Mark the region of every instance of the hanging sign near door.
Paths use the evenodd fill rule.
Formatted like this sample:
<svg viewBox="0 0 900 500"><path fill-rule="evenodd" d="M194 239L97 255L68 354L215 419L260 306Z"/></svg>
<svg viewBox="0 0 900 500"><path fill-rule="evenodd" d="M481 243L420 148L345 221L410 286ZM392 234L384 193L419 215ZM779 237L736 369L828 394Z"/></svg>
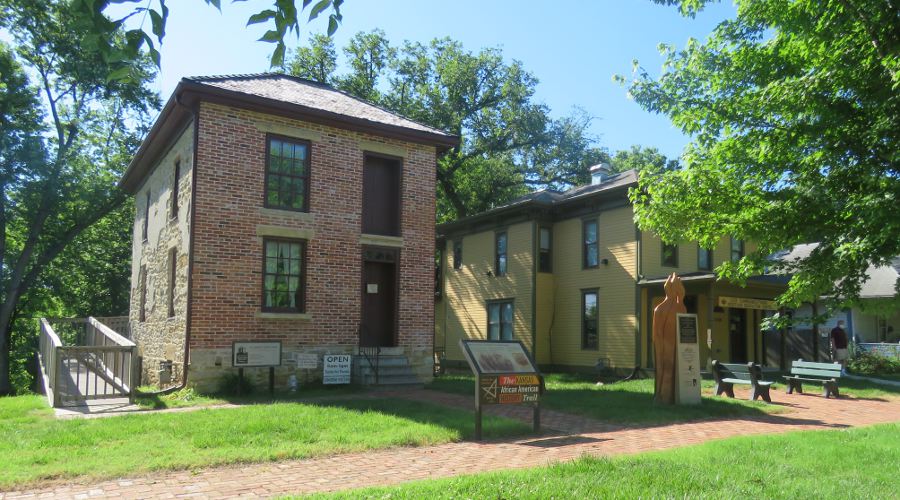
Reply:
<svg viewBox="0 0 900 500"><path fill-rule="evenodd" d="M718 296L718 306L723 307L762 310L778 310L778 307L775 301L770 300L747 298L738 297Z"/></svg>
<svg viewBox="0 0 900 500"><path fill-rule="evenodd" d="M698 319L697 314L677 314L676 329L677 347L676 364L677 390L676 399L679 404L688 405L699 404L701 400L700 348L699 350Z"/></svg>

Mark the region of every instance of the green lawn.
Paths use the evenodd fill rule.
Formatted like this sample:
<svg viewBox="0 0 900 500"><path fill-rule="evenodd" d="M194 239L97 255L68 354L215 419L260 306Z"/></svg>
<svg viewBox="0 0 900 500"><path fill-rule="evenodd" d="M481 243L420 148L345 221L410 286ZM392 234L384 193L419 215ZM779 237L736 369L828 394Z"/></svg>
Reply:
<svg viewBox="0 0 900 500"><path fill-rule="evenodd" d="M538 468L463 476L448 479L413 482L390 488L377 488L342 492L329 497L350 498L430 499L441 498L781 498L896 498L900 483L900 425L890 424L846 430L809 431L770 436L740 437L672 450L609 459L585 458L573 462Z"/></svg>
<svg viewBox="0 0 900 500"><path fill-rule="evenodd" d="M782 407L765 403L711 396L712 382L704 381L704 395L703 404L699 406L655 406L652 401L654 382L649 379L612 383L598 386L591 380L576 374L545 374L546 391L541 401L542 407L586 416L608 422L651 425L708 418L723 418L756 415L783 411ZM474 396L474 377L466 375L442 375L426 387L430 389Z"/></svg>
<svg viewBox="0 0 900 500"><path fill-rule="evenodd" d="M38 396L0 397L0 490L31 484L49 479L82 477L107 478L159 470L182 469L241 462L259 462L308 457L398 446L423 446L460 440L473 435L474 423L471 412L404 400L366 399L313 404L283 403L252 405L229 409L201 409L189 412L153 414L143 413L99 419L56 420L42 397ZM530 432L528 425L507 419L493 417L485 421L486 433L492 436L509 436Z"/></svg>

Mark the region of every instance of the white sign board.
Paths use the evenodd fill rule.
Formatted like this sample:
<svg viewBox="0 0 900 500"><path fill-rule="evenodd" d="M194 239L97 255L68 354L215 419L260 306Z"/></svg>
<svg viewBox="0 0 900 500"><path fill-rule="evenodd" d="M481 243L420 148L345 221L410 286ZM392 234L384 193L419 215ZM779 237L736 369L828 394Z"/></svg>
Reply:
<svg viewBox="0 0 900 500"><path fill-rule="evenodd" d="M677 344L676 368L677 378L677 403L687 405L700 404L701 398L700 352L699 345L698 318L696 314L677 314L676 330Z"/></svg>
<svg viewBox="0 0 900 500"><path fill-rule="evenodd" d="M238 367L268 367L281 365L281 343L276 341L272 342L242 342L238 341L233 343L232 362L233 366Z"/></svg>
<svg viewBox="0 0 900 500"><path fill-rule="evenodd" d="M330 355L326 354L323 358L323 384L349 384L351 379L351 370L352 356L343 354L341 355Z"/></svg>
<svg viewBox="0 0 900 500"><path fill-rule="evenodd" d="M318 355L314 353L295 353L295 360L297 364L298 369L314 370L318 368Z"/></svg>

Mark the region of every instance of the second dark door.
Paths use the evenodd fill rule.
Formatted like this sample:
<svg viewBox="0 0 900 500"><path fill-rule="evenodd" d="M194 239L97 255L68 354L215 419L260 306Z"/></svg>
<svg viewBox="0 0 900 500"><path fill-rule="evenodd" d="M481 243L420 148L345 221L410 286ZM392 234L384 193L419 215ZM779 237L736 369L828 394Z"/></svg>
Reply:
<svg viewBox="0 0 900 500"><path fill-rule="evenodd" d="M361 345L365 347L390 347L395 345L396 305L396 264L392 262L365 261L363 283Z"/></svg>
<svg viewBox="0 0 900 500"><path fill-rule="evenodd" d="M397 160L378 156L366 155L364 165L362 220L362 232L369 234L400 236L401 163Z"/></svg>
<svg viewBox="0 0 900 500"><path fill-rule="evenodd" d="M747 356L747 317L745 309L741 309L729 308L729 333L730 351L731 357L730 362L735 363L745 363L748 361Z"/></svg>

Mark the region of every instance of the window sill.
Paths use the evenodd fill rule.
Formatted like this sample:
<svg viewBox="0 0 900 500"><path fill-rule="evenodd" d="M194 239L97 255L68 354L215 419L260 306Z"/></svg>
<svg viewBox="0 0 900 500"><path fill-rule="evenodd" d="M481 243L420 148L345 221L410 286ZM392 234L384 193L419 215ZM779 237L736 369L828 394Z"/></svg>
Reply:
<svg viewBox="0 0 900 500"><path fill-rule="evenodd" d="M293 219L300 221L314 222L315 218L313 214L308 211L306 211L268 207L259 207L259 214L265 216L281 217Z"/></svg>
<svg viewBox="0 0 900 500"><path fill-rule="evenodd" d="M364 233L360 235L360 245L367 245L389 247L402 248L404 241L402 236L395 236L381 235Z"/></svg>
<svg viewBox="0 0 900 500"><path fill-rule="evenodd" d="M267 319L290 320L311 320L311 314L307 313L292 313L270 312L257 311L254 316L259 319Z"/></svg>

